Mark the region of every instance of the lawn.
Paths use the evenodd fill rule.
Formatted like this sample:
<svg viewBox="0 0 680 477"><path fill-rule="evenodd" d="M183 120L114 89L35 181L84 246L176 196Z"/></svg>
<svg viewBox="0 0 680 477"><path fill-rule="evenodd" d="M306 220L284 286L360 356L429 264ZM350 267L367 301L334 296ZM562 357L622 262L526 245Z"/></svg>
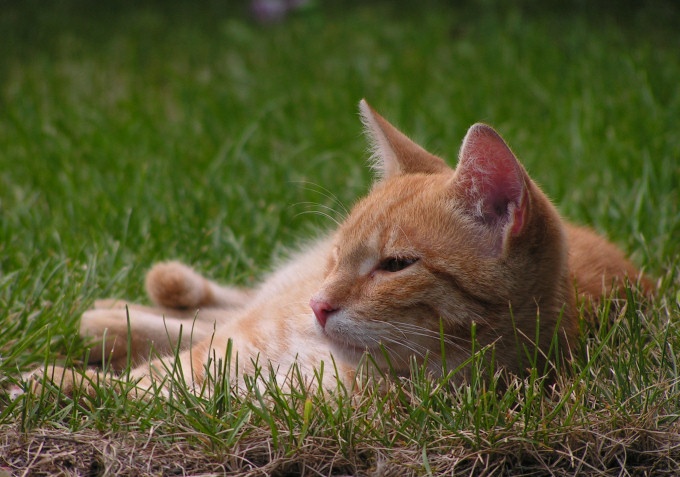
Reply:
<svg viewBox="0 0 680 477"><path fill-rule="evenodd" d="M0 477L7 475L525 475L676 475L680 466L680 227L680 8L672 1L622 2L615 10L601 2L461 2L315 1L278 23L260 24L250 18L246 2L110 2L0 2L0 376ZM651 303L632 293L627 307L613 317L611 326L584 330L580 355L553 395L542 393L530 378L500 394L480 381L454 390L414 369L412 379L393 382L384 395L368 389L351 399L341 393L330 402L322 396L270 388L266 394L235 395L224 382L212 396L179 395L136 403L104 387L94 398L70 399L55 393L12 400L3 392L22 372L52 361L82 368L87 344L77 337L79 315L98 298L119 297L144 302L143 275L155 261L177 258L224 283L252 286L287 249L334 224L322 211L338 218L372 183L356 105L362 97L416 140L453 164L466 127L479 120L491 124L504 136L527 169L569 219L596 228L622 247L660 286ZM608 301L599 309L603 320L610 320Z"/></svg>

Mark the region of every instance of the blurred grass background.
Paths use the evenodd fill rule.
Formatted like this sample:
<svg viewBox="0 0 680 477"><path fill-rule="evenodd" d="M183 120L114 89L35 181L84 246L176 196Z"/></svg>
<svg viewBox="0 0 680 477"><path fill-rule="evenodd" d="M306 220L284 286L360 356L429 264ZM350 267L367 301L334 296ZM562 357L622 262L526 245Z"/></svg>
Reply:
<svg viewBox="0 0 680 477"><path fill-rule="evenodd" d="M318 1L274 24L254 22L245 2L124 1L104 3L76 0L30 1L0 1L0 324L0 377L41 361L49 348L58 356L77 359L83 346L75 336L78 315L98 297L113 296L143 300L143 274L154 261L178 257L221 281L251 284L268 268L271 255L333 224L311 211L350 205L371 183L356 105L362 97L420 143L454 163L466 127L477 121L489 122L499 130L535 178L569 218L605 232L662 283L662 296L672 300L678 289L680 146L680 34L680 8L675 2L585 2L458 2Z"/></svg>

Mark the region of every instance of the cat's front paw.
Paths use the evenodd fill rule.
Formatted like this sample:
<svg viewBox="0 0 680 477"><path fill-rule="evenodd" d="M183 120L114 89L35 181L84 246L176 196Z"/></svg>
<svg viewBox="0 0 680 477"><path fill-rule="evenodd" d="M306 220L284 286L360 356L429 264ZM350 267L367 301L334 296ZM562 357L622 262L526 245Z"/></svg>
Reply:
<svg viewBox="0 0 680 477"><path fill-rule="evenodd" d="M179 262L171 261L156 264L148 273L146 279L146 288L151 299L158 305L165 307L183 309L198 308L208 300L210 291L205 279L191 268Z"/></svg>

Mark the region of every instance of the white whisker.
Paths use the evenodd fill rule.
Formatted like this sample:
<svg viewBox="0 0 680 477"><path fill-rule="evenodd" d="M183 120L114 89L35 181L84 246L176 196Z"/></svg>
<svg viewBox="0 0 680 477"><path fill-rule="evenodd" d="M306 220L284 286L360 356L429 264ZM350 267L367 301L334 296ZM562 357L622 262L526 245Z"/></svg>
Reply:
<svg viewBox="0 0 680 477"><path fill-rule="evenodd" d="M396 323L380 322L395 329L408 341L408 335L414 335L429 339L442 340L447 344L455 347L459 349L466 349L461 345L468 345L471 343L471 339L450 335L442 334L438 331L432 330L410 323Z"/></svg>
<svg viewBox="0 0 680 477"><path fill-rule="evenodd" d="M328 199L332 202L336 204L342 209L343 213L343 218L349 216L349 211L339 199L339 198L328 189L324 187L319 184L308 181L294 181L292 182L305 185L304 190L316 193Z"/></svg>
<svg viewBox="0 0 680 477"><path fill-rule="evenodd" d="M307 214L318 215L327 218L337 225L338 226L342 225L341 224L338 220L329 214L318 210L307 210L309 211L304 211L299 213L294 216L297 217ZM328 208L332 211L333 209Z"/></svg>

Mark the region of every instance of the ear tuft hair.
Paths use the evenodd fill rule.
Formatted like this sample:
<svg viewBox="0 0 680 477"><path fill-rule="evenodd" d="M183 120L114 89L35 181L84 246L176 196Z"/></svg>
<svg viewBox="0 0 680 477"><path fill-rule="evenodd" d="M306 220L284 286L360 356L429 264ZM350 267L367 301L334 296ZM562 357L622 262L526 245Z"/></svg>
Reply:
<svg viewBox="0 0 680 477"><path fill-rule="evenodd" d="M390 178L400 174L419 173L437 173L448 169L446 163L440 158L430 154L397 129L375 111L371 107L363 98L359 104L359 108L366 135L369 141L371 156L371 165L379 180Z"/></svg>

